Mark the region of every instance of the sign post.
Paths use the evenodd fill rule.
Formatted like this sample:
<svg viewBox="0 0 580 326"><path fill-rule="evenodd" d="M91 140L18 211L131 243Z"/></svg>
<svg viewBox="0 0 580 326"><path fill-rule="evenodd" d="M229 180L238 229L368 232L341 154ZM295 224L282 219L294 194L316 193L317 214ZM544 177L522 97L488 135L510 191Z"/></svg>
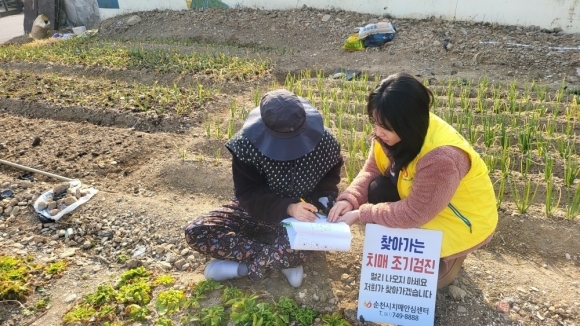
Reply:
<svg viewBox="0 0 580 326"><path fill-rule="evenodd" d="M390 323L401 325L433 325L435 314L435 305L441 244L443 233L438 231L419 229L396 229L374 224L366 224L358 304L358 315L359 320Z"/></svg>

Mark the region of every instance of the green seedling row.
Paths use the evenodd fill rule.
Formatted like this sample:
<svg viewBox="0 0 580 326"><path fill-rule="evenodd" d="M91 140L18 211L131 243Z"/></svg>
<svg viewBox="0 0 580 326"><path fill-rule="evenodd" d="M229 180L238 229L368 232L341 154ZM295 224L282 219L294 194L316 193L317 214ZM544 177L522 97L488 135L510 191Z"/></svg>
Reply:
<svg viewBox="0 0 580 326"><path fill-rule="evenodd" d="M426 84L434 93L433 111L457 129L485 160L496 189L498 207L508 205L510 209L524 213L534 207L534 212L545 211L545 215L574 219L580 212L580 194L578 178L580 173L580 142L578 138L580 113L577 95L566 92L565 79L559 87L551 88L535 81L523 82L517 80L501 83L484 77L479 80L453 79ZM164 49L159 43L148 46L131 42L107 42L88 37L67 41L0 46L0 62L43 62L62 65L98 66L108 69L145 69L161 72L203 74L215 80L243 80L258 79L269 74L271 67L266 61L244 59L219 53L203 54ZM364 74L354 80L328 79L322 70L305 70L295 74L288 74L283 83L255 87L240 99L229 102L227 116L208 116L203 123L206 137L214 141L228 140L240 128L249 111L258 104L264 92L279 87L284 87L307 99L322 112L325 125L333 131L341 143L346 162L344 170L345 181L352 182L369 153L372 130L366 115L365 99L381 78ZM40 74L0 70L0 97L32 101L42 101L58 105L126 109L139 111L188 115L210 101L212 96L221 91L200 85L190 88L111 81L104 79L76 79L48 73ZM183 161L188 155L187 148L175 144L176 152ZM222 152L217 150L214 154L216 164L221 161Z"/></svg>
<svg viewBox="0 0 580 326"><path fill-rule="evenodd" d="M564 81L558 89L551 89L535 82L524 84L513 81L506 84L494 83L484 77L481 81L451 80L427 86L435 93L433 111L457 129L476 149L482 156L487 165L496 189L498 208L503 203L510 203L512 209L522 214L534 207L549 217L558 216L574 220L580 213L579 190L580 162L580 145L578 120L580 115L577 95L566 93ZM366 113L365 101L368 94L377 84L378 78L364 75L357 80L352 81L327 79L322 73L314 71L304 71L297 75L288 75L282 86L306 98L322 112L326 126L331 128L341 143L346 160L344 174L347 182L351 182L362 166L370 148L372 133ZM240 116L236 121L243 121Z"/></svg>
<svg viewBox="0 0 580 326"><path fill-rule="evenodd" d="M52 73L45 73L17 72L0 69L0 98L40 102L55 106L72 106L90 108L104 108L126 110L137 112L154 112L158 114L171 113L179 115L189 115L209 101L214 91L199 84L195 87L162 86L157 84L149 85L137 82L131 82L113 81L103 78L82 79L63 76Z"/></svg>
<svg viewBox="0 0 580 326"><path fill-rule="evenodd" d="M243 81L255 79L263 76L268 73L271 68L271 64L265 60L255 59L244 59L237 56L231 56L218 52L205 54L189 51L181 51L139 43L103 41L88 37L78 37L67 40L34 42L22 45L6 45L0 46L0 62L48 63L68 66L101 67L113 70L147 70L162 73L193 74L210 75L218 81L238 80Z"/></svg>

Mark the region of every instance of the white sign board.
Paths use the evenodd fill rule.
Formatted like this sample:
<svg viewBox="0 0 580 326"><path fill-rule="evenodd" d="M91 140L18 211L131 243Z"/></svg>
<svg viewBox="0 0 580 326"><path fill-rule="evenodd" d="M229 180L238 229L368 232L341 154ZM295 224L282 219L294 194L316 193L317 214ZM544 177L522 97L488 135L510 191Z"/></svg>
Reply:
<svg viewBox="0 0 580 326"><path fill-rule="evenodd" d="M412 325L434 325L435 305L442 234L441 231L418 229L396 229L374 224L367 224L365 233L358 304L358 315L359 320L390 323L407 326Z"/></svg>

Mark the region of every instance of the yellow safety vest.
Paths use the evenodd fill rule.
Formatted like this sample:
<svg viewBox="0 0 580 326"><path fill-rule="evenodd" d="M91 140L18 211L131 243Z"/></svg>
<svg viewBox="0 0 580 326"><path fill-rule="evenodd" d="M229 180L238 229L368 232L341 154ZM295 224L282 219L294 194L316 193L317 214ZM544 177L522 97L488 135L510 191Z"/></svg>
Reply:
<svg viewBox="0 0 580 326"><path fill-rule="evenodd" d="M441 146L452 146L460 148L470 156L471 162L471 167L467 174L460 182L458 188L447 207L433 219L420 228L443 231L443 236L441 252L441 257L447 257L473 247L482 242L494 232L498 221L495 193L485 164L479 155L465 139L451 126L431 112L430 114L429 126L425 140L420 152L415 159L400 171L397 183L397 188L401 199L408 197L411 191L416 170L416 166L422 157L434 149ZM384 176L390 165L389 159L378 141L375 141L373 153L378 167Z"/></svg>

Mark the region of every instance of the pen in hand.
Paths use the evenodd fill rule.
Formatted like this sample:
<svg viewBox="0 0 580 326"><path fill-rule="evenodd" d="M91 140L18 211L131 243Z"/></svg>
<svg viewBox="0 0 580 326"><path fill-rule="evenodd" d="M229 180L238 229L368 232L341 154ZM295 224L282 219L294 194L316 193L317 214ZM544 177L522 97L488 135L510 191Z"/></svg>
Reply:
<svg viewBox="0 0 580 326"><path fill-rule="evenodd" d="M319 214L316 214L317 212L311 209L307 208L306 208L307 210L313 213L318 217L316 218L321 218L317 215ZM308 203L302 198L300 198L300 201L306 203Z"/></svg>

